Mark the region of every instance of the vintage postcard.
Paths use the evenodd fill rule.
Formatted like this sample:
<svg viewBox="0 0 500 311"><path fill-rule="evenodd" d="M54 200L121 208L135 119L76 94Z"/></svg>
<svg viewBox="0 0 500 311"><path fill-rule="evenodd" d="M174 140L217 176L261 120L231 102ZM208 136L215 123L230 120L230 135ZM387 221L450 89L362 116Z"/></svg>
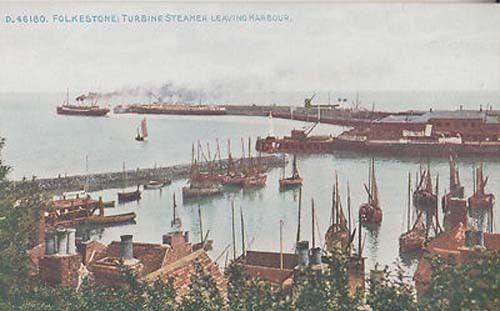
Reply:
<svg viewBox="0 0 500 311"><path fill-rule="evenodd" d="M494 197L500 194L500 6L493 1L438 1L419 3L415 1L261 2L0 2L0 310L499 310L498 280L500 275L500 218Z"/></svg>

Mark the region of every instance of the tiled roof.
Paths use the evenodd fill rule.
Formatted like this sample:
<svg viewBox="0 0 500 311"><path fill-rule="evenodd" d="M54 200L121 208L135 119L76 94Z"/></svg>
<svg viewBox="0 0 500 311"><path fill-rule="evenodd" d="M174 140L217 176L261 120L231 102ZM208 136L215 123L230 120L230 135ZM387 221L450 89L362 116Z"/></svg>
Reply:
<svg viewBox="0 0 500 311"><path fill-rule="evenodd" d="M153 272L148 274L143 278L148 282L153 282L159 279L165 281L172 277L174 288L179 296L183 296L188 292L191 281L191 276L195 270L194 262L198 261L206 272L211 275L215 282L221 293L225 293L226 287L226 282L218 267L210 258L204 250L200 249Z"/></svg>

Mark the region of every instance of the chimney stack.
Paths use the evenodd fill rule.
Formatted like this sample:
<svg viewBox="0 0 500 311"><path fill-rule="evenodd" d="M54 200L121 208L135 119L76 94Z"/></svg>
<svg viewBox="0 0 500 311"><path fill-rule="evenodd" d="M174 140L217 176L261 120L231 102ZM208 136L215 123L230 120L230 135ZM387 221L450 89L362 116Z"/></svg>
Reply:
<svg viewBox="0 0 500 311"><path fill-rule="evenodd" d="M300 241L296 243L296 253L298 257L297 261L299 266L303 267L309 265L309 257L308 253L309 249L309 242L307 241Z"/></svg>
<svg viewBox="0 0 500 311"><path fill-rule="evenodd" d="M123 235L119 238L121 238L120 251L120 257L123 261L127 260L133 259L133 235Z"/></svg>
<svg viewBox="0 0 500 311"><path fill-rule="evenodd" d="M66 229L62 228L58 228L56 231L57 241L57 254L60 255L67 255L67 236Z"/></svg>

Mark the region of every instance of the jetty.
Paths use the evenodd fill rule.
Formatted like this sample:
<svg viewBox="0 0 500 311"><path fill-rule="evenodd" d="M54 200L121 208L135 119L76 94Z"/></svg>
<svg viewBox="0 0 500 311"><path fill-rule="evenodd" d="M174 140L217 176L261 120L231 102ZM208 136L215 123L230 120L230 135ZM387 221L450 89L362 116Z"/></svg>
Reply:
<svg viewBox="0 0 500 311"><path fill-rule="evenodd" d="M128 187L136 186L140 184L145 184L151 180L175 180L188 178L191 171L191 164L178 165L152 168L139 168L131 170L116 172L99 173L86 175L60 176L53 178L33 178L32 182L39 188L41 192L59 194L65 192L81 190L86 186L89 191L97 191L105 189ZM282 167L288 162L287 158L283 155L268 155L260 157L259 162L264 170L268 170L273 168ZM29 186L33 183L20 180L22 181L11 181L11 186L20 188ZM229 162L228 158L219 160L223 167L227 166ZM208 168L208 163L199 163L200 169L204 170ZM244 162L249 160L245 158L241 160Z"/></svg>

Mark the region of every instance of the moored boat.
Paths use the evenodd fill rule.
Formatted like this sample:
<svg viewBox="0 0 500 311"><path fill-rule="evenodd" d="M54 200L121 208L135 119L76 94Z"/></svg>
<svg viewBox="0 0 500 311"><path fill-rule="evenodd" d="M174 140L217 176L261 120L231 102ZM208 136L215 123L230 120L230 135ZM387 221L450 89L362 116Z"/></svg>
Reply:
<svg viewBox="0 0 500 311"><path fill-rule="evenodd" d="M211 196L221 194L223 191L222 186L218 185L212 185L208 186L208 185L203 187L199 186L187 186L182 188L183 198L186 199L196 198L203 197Z"/></svg>
<svg viewBox="0 0 500 311"><path fill-rule="evenodd" d="M412 174L408 173L408 186L407 209L407 231L399 236L399 253L405 253L410 252L419 251L423 249L426 238L426 228L425 224L423 220L423 211L419 211L415 222L410 229L411 214L412 210L411 199L411 175Z"/></svg>
<svg viewBox="0 0 500 311"><path fill-rule="evenodd" d="M122 223L134 221L136 217L136 215L133 211L129 213L125 213L123 214L103 216L99 215L93 215L85 218L85 224L109 224Z"/></svg>
<svg viewBox="0 0 500 311"><path fill-rule="evenodd" d="M281 191L302 186L303 180L303 179L299 174L297 168L296 159L296 155L294 155L293 160L292 171L292 175L289 177L284 177L279 180L279 187Z"/></svg>
<svg viewBox="0 0 500 311"><path fill-rule="evenodd" d="M126 191L120 192L118 192L118 201L119 203L123 203L135 201L139 201L141 198L141 192L138 187L136 190L132 191L124 192Z"/></svg>
<svg viewBox="0 0 500 311"><path fill-rule="evenodd" d="M479 167L475 171L475 183L474 192L472 196L468 198L468 202L469 208L474 209L478 209L487 210L492 209L494 204L495 198L493 194L489 193L485 193L485 187L487 183L488 177L484 178L483 171L483 164L481 163Z"/></svg>
<svg viewBox="0 0 500 311"><path fill-rule="evenodd" d="M418 184L416 189L413 194L413 202L414 206L418 209L427 210L434 210L437 203L438 197L433 191L432 180L430 167L429 163L427 169L420 173Z"/></svg>
<svg viewBox="0 0 500 311"><path fill-rule="evenodd" d="M152 180L145 184L144 184L143 188L149 190L156 189L160 189L168 184L166 183L154 180Z"/></svg>
<svg viewBox="0 0 500 311"><path fill-rule="evenodd" d="M359 209L359 216L362 222L366 224L378 224L382 222L383 215L378 196L378 190L376 182L374 164L374 160L372 159L371 163L369 180L369 184L368 188L365 184L365 189L368 195L368 202L361 205Z"/></svg>

